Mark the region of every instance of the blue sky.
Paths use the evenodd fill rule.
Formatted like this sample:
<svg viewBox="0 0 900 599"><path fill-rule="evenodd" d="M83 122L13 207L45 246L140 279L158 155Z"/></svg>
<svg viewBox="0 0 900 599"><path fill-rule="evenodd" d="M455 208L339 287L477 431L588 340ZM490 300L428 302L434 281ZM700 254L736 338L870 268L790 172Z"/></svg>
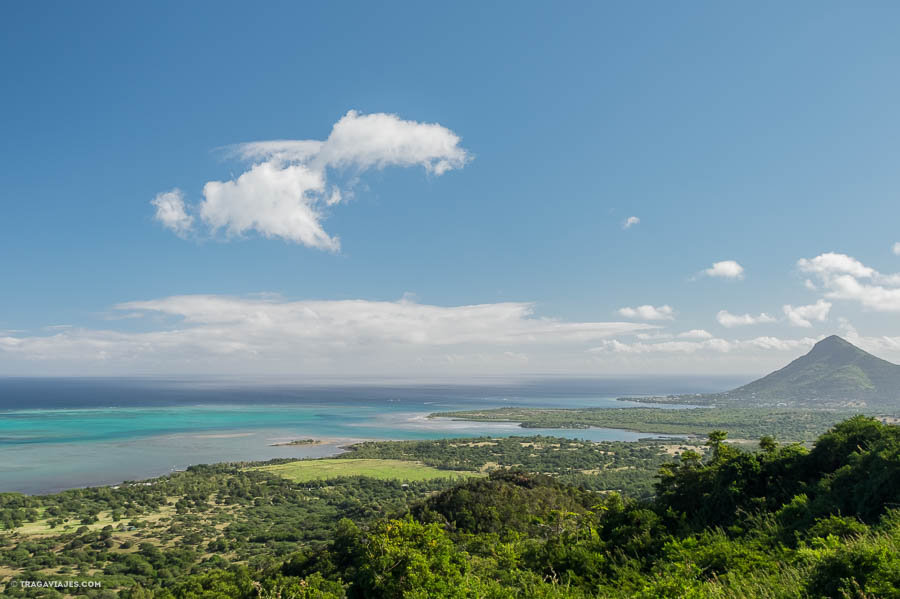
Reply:
<svg viewBox="0 0 900 599"><path fill-rule="evenodd" d="M2 9L0 51L3 73L0 245L0 374L224 372L322 374L425 374L685 372L759 373L800 354L820 336L836 332L889 359L900 360L900 257L897 253L900 175L899 7L894 3L629 3L460 3L444 7L415 3L159 3L7 4ZM303 197L274 199L267 183L213 199L204 193L205 183L235 181L265 162L277 177L299 170L325 180ZM340 121L353 130L344 142L325 143L331 157L284 160L240 144L276 140L326 140ZM157 217L156 197L175 191L191 228L174 232ZM299 228L282 224L288 214L310 217L332 246L303 242ZM360 139L375 144L365 156L356 151ZM328 203L334 188L342 192L341 202Z"/></svg>

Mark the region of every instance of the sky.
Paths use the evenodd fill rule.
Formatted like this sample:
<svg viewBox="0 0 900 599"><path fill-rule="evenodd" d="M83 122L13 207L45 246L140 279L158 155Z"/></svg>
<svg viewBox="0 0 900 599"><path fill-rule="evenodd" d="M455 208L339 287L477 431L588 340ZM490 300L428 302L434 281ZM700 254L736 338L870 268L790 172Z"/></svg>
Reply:
<svg viewBox="0 0 900 599"><path fill-rule="evenodd" d="M462 377L479 375L762 374L800 355L825 335L838 334L887 359L900 362L900 34L900 5L888 2L630 3L521 2L395 3L192 2L98 3L5 3L0 9L2 81L0 167L0 375L147 375L198 374L324 376Z"/></svg>

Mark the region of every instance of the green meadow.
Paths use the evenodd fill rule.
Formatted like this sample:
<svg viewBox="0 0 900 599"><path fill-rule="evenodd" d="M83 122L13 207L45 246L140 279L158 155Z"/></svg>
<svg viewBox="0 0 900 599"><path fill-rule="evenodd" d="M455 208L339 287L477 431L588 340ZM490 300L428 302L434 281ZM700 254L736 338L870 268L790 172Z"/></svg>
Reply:
<svg viewBox="0 0 900 599"><path fill-rule="evenodd" d="M292 462L259 467L258 470L281 476L295 482L357 476L365 476L383 480L422 481L445 478L457 478L477 476L476 472L438 469L418 462L390 459L318 459L314 460L300 460Z"/></svg>

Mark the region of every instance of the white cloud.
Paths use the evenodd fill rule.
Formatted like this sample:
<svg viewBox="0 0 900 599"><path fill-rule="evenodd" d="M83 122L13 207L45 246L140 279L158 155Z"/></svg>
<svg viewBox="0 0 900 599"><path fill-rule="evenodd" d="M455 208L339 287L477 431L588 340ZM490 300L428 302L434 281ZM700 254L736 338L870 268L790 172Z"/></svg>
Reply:
<svg viewBox="0 0 900 599"><path fill-rule="evenodd" d="M713 335L707 331L702 329L695 329L684 332L677 335L679 338L694 339L699 339L704 340L713 338Z"/></svg>
<svg viewBox="0 0 900 599"><path fill-rule="evenodd" d="M730 279L743 279L744 268L737 262L733 260L726 260L724 261L715 262L711 267L704 270L703 272L706 276Z"/></svg>
<svg viewBox="0 0 900 599"><path fill-rule="evenodd" d="M895 242L892 247L892 252L896 255L900 255L900 242Z"/></svg>
<svg viewBox="0 0 900 599"><path fill-rule="evenodd" d="M181 237L185 237L192 229L194 218L186 212L183 193L180 189L176 188L170 191L159 193L151 203L156 209L154 218L176 234Z"/></svg>
<svg viewBox="0 0 900 599"><path fill-rule="evenodd" d="M642 305L635 307L623 307L618 310L618 314L627 318L634 318L646 320L670 320L674 319L674 311L672 307L668 305L664 305L657 307L650 305Z"/></svg>
<svg viewBox="0 0 900 599"><path fill-rule="evenodd" d="M716 320L723 326L727 328L765 323L775 322L775 318L765 313L760 313L757 317L750 314L736 315L732 314L726 310L720 310L716 316Z"/></svg>
<svg viewBox="0 0 900 599"><path fill-rule="evenodd" d="M783 306L783 310L789 321L793 326L808 327L812 326L812 320L824 322L832 306L830 302L820 299L816 303L808 305L794 307L789 304Z"/></svg>
<svg viewBox="0 0 900 599"><path fill-rule="evenodd" d="M303 165L284 166L269 162L257 164L234 180L225 182L211 181L204 186L205 201L200 204L200 216L214 231L224 228L229 234L238 235L254 230L267 237L278 237L318 249L337 250L340 246L339 240L327 234L321 224L322 214L318 207L323 199L315 195L325 191L325 181L323 173L314 171Z"/></svg>
<svg viewBox="0 0 900 599"><path fill-rule="evenodd" d="M830 253L824 253L811 259L799 259L798 266L802 271L815 274L821 276L828 276L846 274L859 278L871 278L876 272L874 269L867 267L857 260L847 255L829 252Z"/></svg>
<svg viewBox="0 0 900 599"><path fill-rule="evenodd" d="M818 277L822 287L826 288L825 297L831 299L854 301L869 309L884 312L900 312L900 274L885 275L847 255L835 253L825 253L810 259L800 259L797 264L800 270Z"/></svg>
<svg viewBox="0 0 900 599"><path fill-rule="evenodd" d="M450 130L438 124L402 120L395 115L382 113L362 115L352 109L334 125L332 132L319 151L314 161L320 166L349 167L362 169L396 166L409 167L419 165L425 167L427 171L440 175L452 169L462 168L469 159L467 152L459 146L460 138Z"/></svg>
<svg viewBox="0 0 900 599"><path fill-rule="evenodd" d="M642 220L636 216L630 216L623 222L622 229L628 229L635 225L639 224Z"/></svg>
<svg viewBox="0 0 900 599"><path fill-rule="evenodd" d="M508 368L512 356L518 364L525 349L543 365L571 350L582 356L587 344L606 338L652 329L649 324L620 322L570 322L535 316L532 304L512 302L448 307L420 304L405 300L391 302L359 300L327 301L288 301L276 297L244 298L210 295L191 295L124 303L113 307L116 312L141 315L152 330L144 332L74 328L47 335L0 335L0 355L65 364L92 364L97 368L119 371L130 367L161 372L271 372L328 374L417 373L417 363L442 364L453 355L454 367L464 371L493 368L485 360L492 356Z"/></svg>
<svg viewBox="0 0 900 599"><path fill-rule="evenodd" d="M232 146L231 154L252 163L249 169L230 181L208 181L203 188L203 198L198 207L200 218L213 231L224 230L230 235L241 235L254 231L266 237L274 237L319 249L335 251L340 247L339 239L327 233L322 224L324 217L323 208L340 204L349 194L327 181L334 170L351 171L351 181L367 170L395 166L406 167L421 166L429 173L437 175L463 167L471 157L460 145L460 137L439 124L403 120L392 114L362 114L351 110L335 124L327 140L278 140L253 142ZM180 213L189 219L179 192Z"/></svg>

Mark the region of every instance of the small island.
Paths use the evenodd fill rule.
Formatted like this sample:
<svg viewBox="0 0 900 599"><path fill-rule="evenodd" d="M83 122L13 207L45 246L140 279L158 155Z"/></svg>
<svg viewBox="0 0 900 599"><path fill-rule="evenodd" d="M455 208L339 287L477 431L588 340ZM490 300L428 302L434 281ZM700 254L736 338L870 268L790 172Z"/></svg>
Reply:
<svg viewBox="0 0 900 599"><path fill-rule="evenodd" d="M301 439L271 444L272 447L281 446L296 446L315 445L319 445L323 443L322 441L316 439L308 438L306 439Z"/></svg>

